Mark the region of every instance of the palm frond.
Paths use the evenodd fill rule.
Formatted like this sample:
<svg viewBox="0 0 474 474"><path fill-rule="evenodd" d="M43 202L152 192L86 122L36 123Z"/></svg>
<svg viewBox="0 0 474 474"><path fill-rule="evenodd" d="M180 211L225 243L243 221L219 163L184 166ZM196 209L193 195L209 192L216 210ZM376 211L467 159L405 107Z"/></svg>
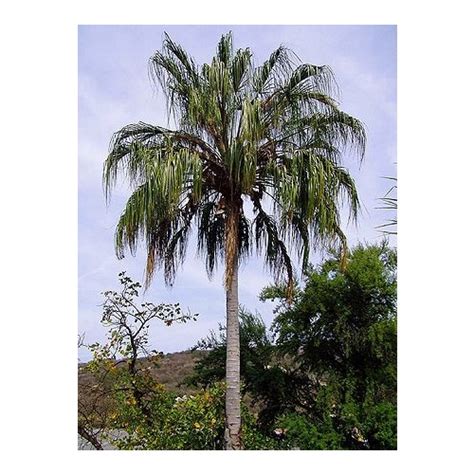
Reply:
<svg viewBox="0 0 474 474"><path fill-rule="evenodd" d="M119 175L123 174L133 190L117 226L116 239L117 254L122 257L126 249L134 253L139 241L144 240L148 254L146 274L148 283L156 268L163 267L166 283L172 283L177 267L184 261L191 228L196 227L199 253L203 256L210 277L220 262L226 263L226 286L234 267L235 258L244 259L254 251L263 254L268 267L277 279L285 278L290 289L293 283L294 268L289 251L295 248L304 268L309 264L310 250L338 244L343 257L346 240L340 225L340 207L346 205L352 218L356 219L360 205L355 182L342 163L345 153L353 153L362 160L366 144L365 127L360 121L341 110L337 101L338 87L331 69L324 65L301 64L295 53L283 46L278 47L261 66L256 67L250 48L234 50L232 32L221 36L214 58L201 66L178 44L165 33L162 48L150 58L149 72L152 79L165 93L169 112L175 119L179 129L173 130L140 122L123 127L112 138L102 175L107 201ZM242 202L246 196L254 203L253 225L245 215ZM263 209L263 200L269 200L273 206L271 214ZM393 204L389 195L381 201L386 206Z"/></svg>
<svg viewBox="0 0 474 474"><path fill-rule="evenodd" d="M291 299L294 286L294 274L293 265L285 244L279 235L278 226L274 219L264 211L260 202L257 198L253 200L256 211L256 216L254 220L256 249L259 254L263 253L265 257L265 262L274 275L277 283L285 272L286 275L287 296Z"/></svg>
<svg viewBox="0 0 474 474"><path fill-rule="evenodd" d="M392 211L396 213L398 208L398 201L396 197L392 197L392 194L397 190L397 185L392 185L383 197L378 199L385 205L376 207L376 209L381 210ZM397 235L397 231L392 229L397 226L397 218L391 218L386 223L376 226L376 229L382 229L381 233L382 232L387 235ZM383 178L391 180L397 182L397 178L384 176ZM386 230L387 227L390 230Z"/></svg>

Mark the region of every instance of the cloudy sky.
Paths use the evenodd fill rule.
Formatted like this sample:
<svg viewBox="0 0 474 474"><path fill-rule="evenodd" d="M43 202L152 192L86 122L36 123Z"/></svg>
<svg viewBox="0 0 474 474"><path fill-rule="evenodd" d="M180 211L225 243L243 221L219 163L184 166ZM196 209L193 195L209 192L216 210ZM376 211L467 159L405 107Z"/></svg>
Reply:
<svg viewBox="0 0 474 474"><path fill-rule="evenodd" d="M106 207L101 182L102 166L112 134L126 124L142 121L163 125L167 124L164 100L151 85L148 75L148 59L160 47L165 30L191 54L199 64L210 61L222 33L233 30L235 47L251 47L257 63L261 63L281 44L293 49L303 62L329 65L334 72L340 89L339 99L342 109L363 121L367 128L368 140L365 160L361 166L349 155L345 162L357 182L363 208L357 227L352 225L345 227L350 243L379 241L382 237L376 227L393 216L375 208L381 204L376 200L384 195L392 184L382 176L396 176L396 26L221 26L79 26L79 37L79 333L85 333L87 342L104 341L105 333L100 324L102 291L118 288L117 274L124 269L134 280L143 281L144 255L141 251L120 261L114 255L113 238L115 225L126 200L128 189L119 186ZM210 282L202 262L195 257L195 249L190 247L187 260L177 277L173 288L165 287L162 276L158 274L145 296L146 301L161 302L180 302L184 308L199 314L198 321L182 325L152 328L151 345L165 352L185 350L224 320L225 304L222 275L219 271ZM247 309L259 311L265 321L271 323L273 304L258 301L258 292L272 280L259 259L250 259L240 270L240 301ZM80 351L80 360L88 360L87 351ZM322 255L313 254L312 261L317 263Z"/></svg>

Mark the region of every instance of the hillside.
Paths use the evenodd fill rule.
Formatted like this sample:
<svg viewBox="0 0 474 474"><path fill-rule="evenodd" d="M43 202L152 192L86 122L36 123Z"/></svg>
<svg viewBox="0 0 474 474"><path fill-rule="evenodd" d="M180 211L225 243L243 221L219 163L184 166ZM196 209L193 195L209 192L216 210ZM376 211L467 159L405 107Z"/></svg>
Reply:
<svg viewBox="0 0 474 474"><path fill-rule="evenodd" d="M178 392L179 394L192 393L193 389L183 384L183 381L192 373L195 363L202 357L203 351L183 351L160 356L159 361L157 365L152 365L145 359L139 359L138 366L142 367L147 363L150 372L157 381L162 384L169 390ZM93 376L85 370L87 364L81 363L78 367L78 377L79 397L80 401L85 395L86 388L91 386L92 383L96 383Z"/></svg>

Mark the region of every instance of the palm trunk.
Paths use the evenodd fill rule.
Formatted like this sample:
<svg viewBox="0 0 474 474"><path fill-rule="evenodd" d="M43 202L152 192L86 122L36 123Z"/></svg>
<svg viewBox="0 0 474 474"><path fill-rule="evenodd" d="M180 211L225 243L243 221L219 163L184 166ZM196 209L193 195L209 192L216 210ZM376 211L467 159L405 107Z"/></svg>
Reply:
<svg viewBox="0 0 474 474"><path fill-rule="evenodd" d="M226 449L241 449L240 430L240 350L239 327L239 306L238 283L239 280L237 264L235 262L234 270L230 287L226 292L227 326L227 347L226 370L226 387L225 408L226 418L225 441Z"/></svg>
<svg viewBox="0 0 474 474"><path fill-rule="evenodd" d="M226 291L227 333L226 376L226 403L225 407L226 415L225 442L225 449L230 450L241 449L241 438L240 434L241 422L240 399L240 348L239 329L238 306L238 266L237 259L235 256L233 267L233 274L231 282Z"/></svg>

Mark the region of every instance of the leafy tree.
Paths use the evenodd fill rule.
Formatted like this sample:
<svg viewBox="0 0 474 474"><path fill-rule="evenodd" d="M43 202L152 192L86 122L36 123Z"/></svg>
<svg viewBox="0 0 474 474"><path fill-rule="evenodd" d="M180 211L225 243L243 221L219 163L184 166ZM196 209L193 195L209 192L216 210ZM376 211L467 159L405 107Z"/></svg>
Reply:
<svg viewBox="0 0 474 474"><path fill-rule="evenodd" d="M119 174L123 173L133 189L117 225L115 241L117 255L122 258L127 247L134 254L139 240L144 239L147 248L146 285L150 283L156 268L163 268L166 283L172 284L178 265L184 262L190 230L194 221L197 228L198 248L205 259L209 276L213 273L220 261L224 261L227 317L226 398L226 446L230 449L240 448L240 387L238 301L238 264L254 250L264 254L266 262L276 278L285 280L288 297L292 292L294 270L285 241L294 244L304 265L308 262L309 250L320 244L339 242L344 251L346 243L340 227L339 205L345 197L355 218L359 204L355 185L348 171L341 166L342 152L349 146L362 156L365 144L365 130L358 120L340 110L332 96L336 85L331 71L327 66L299 64L296 55L281 45L261 66L255 67L250 48L234 50L230 33L222 36L211 62L200 66L166 34L162 50L156 52L150 60L150 73L166 95L169 111L177 124L176 130L141 122L125 126L113 136L103 175L107 199ZM244 199L253 205L252 221L244 214Z"/></svg>
<svg viewBox="0 0 474 474"><path fill-rule="evenodd" d="M372 448L396 448L396 359L397 349L396 326L396 252L383 244L364 247L359 245L349 253L347 268L342 272L336 258L329 259L318 269L309 274L305 286L291 307L278 314L275 320L274 329L278 334L277 345L281 352L291 357L301 370L311 375L314 386L314 401L305 414L315 422L325 424L330 413L333 426L338 425L338 429L346 434L345 446L349 446L354 442L366 442Z"/></svg>
<svg viewBox="0 0 474 474"><path fill-rule="evenodd" d="M337 258L330 258L318 269L309 274L305 287L291 308L278 314L274 323L274 328L278 335L277 343L281 350L298 358L302 367L317 373L331 372L343 379L351 375L362 381L370 379L381 383L388 374L391 381L395 380L395 371L386 373L387 367L394 370L396 354L396 252L384 244L380 246L357 247L351 251L346 269L341 271ZM383 371L383 375L379 374L379 370Z"/></svg>

